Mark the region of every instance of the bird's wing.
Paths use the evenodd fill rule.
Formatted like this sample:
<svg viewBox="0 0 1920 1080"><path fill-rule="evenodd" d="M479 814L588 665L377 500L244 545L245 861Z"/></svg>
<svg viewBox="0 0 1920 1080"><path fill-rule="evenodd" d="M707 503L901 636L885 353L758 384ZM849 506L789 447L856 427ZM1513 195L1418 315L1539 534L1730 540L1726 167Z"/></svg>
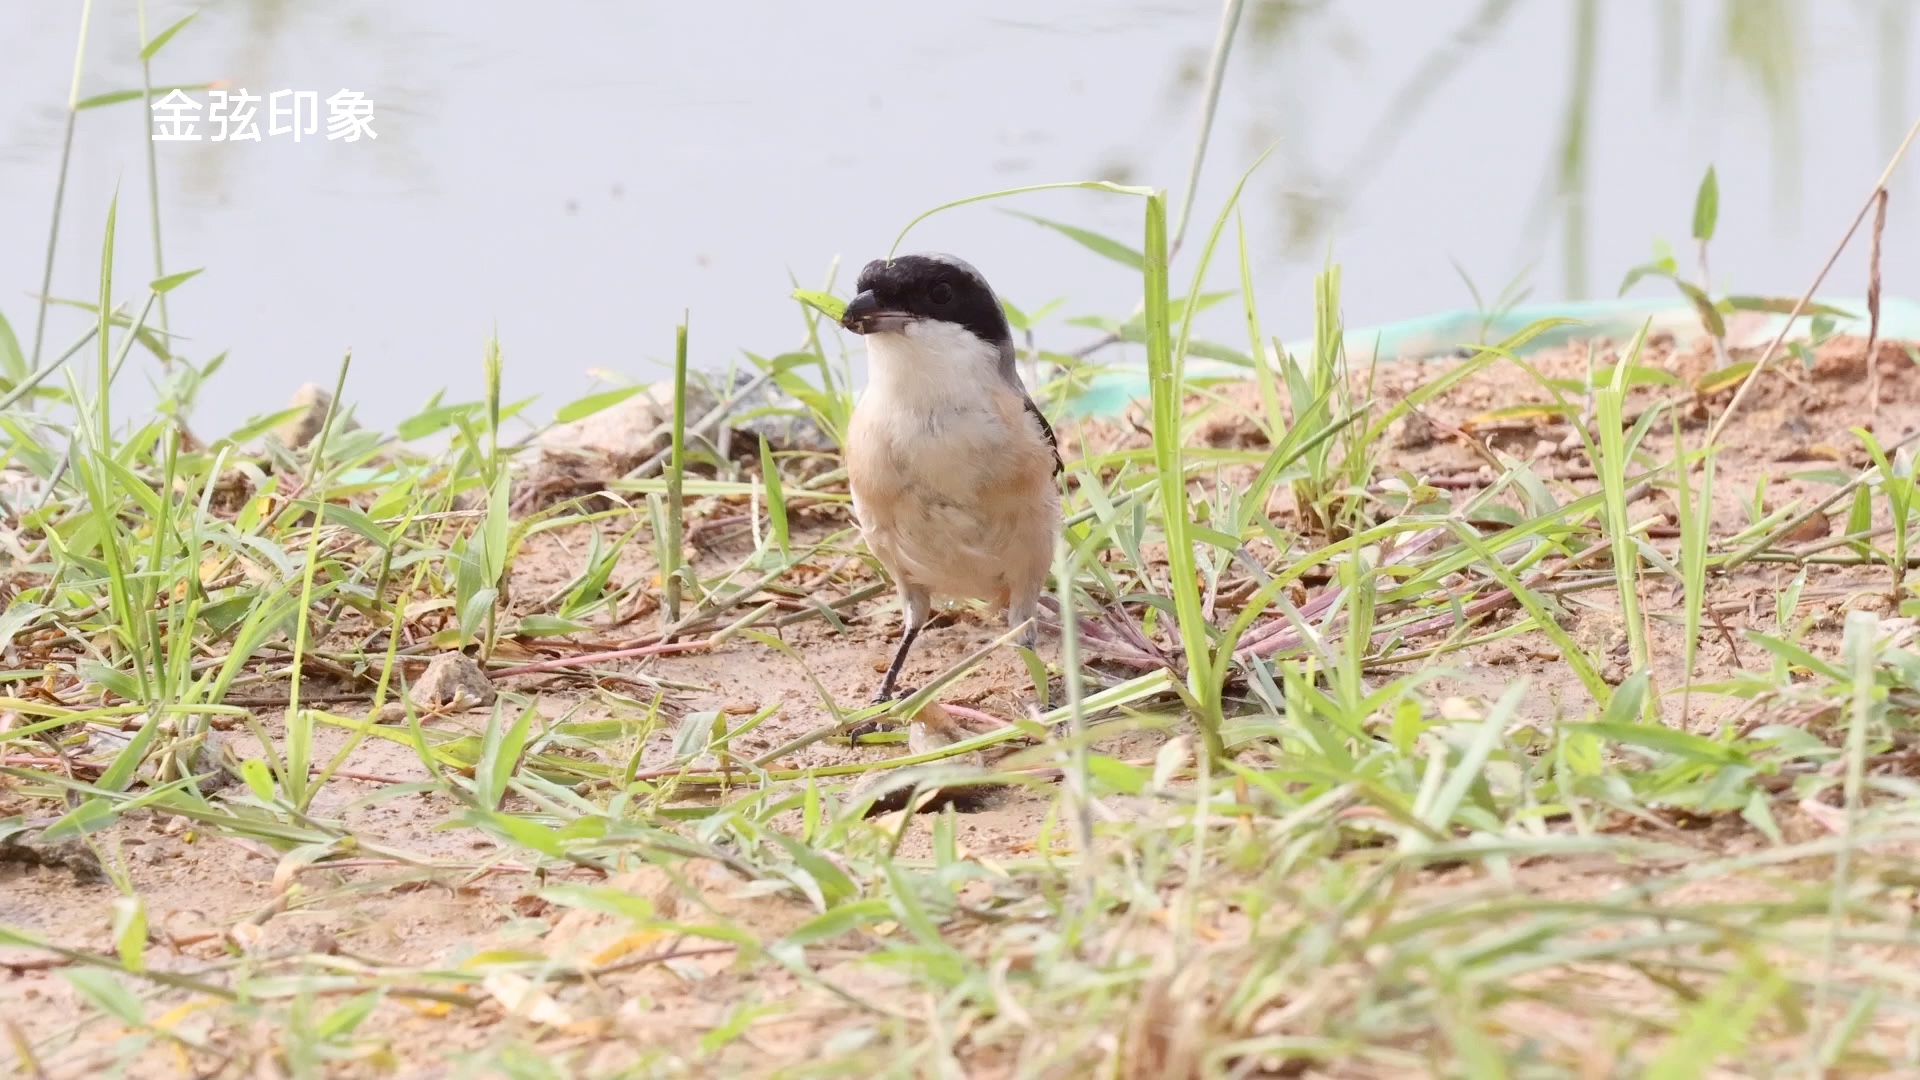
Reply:
<svg viewBox="0 0 1920 1080"><path fill-rule="evenodd" d="M1053 474L1058 475L1063 472L1064 465L1059 453L1056 435L1050 424L1038 406L1031 397L1023 392L1022 397L1025 410L1038 422L1043 436L1053 452L1054 466Z"/></svg>

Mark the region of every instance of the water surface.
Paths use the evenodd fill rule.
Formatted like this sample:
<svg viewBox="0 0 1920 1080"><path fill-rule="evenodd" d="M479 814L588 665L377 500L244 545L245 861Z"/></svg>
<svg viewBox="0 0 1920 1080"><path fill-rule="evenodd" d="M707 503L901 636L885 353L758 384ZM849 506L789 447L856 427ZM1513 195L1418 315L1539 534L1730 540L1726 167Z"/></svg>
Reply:
<svg viewBox="0 0 1920 1080"><path fill-rule="evenodd" d="M838 257L843 284L918 211L951 198L1014 185L1098 177L1183 186L1204 68L1220 15L1212 4L994 0L966 5L612 2L214 0L201 5L151 0L150 30L201 13L155 60L156 84L221 80L253 91L361 89L376 102L377 142L160 143L159 166L166 269L207 268L170 303L170 325L196 359L231 352L199 403L198 425L215 432L280 404L301 381L329 381L345 348L355 350L350 392L364 419L391 423L443 386L458 398L478 396L483 340L498 328L511 394L539 394L549 410L592 387L594 370L654 378L686 310L699 364L791 349L800 333L788 275L817 286ZM1908 2L1611 0L1584 30L1576 0L1251 2L1228 76L1195 224L1203 232L1238 173L1271 143L1281 148L1248 190L1245 217L1267 329L1292 341L1310 329L1312 273L1329 254L1344 265L1348 321L1359 326L1474 304L1456 263L1488 299L1518 281L1538 300L1608 294L1657 237L1685 241L1696 182L1712 162L1723 190L1713 281L1741 292L1800 292L1865 195L1919 105L1903 73L1916 41ZM18 0L0 11L0 306L29 348L81 5ZM988 204L928 221L907 245L962 253L1022 307L1067 299L1040 344L1069 349L1092 336L1066 316L1125 313L1135 297L1128 271ZM118 295L131 296L152 274L142 107L132 102L81 115L55 274L56 296L93 297L106 207L119 186ZM81 95L138 86L138 33L129 5L95 4ZM1139 242L1138 202L1073 191L1008 204ZM1885 267L1890 291L1920 293L1920 254L1911 243L1909 184L1893 200ZM52 353L85 329L85 314L56 307L45 338ZM1840 267L1826 292L1862 289L1864 250ZM143 368L125 393L148 397Z"/></svg>

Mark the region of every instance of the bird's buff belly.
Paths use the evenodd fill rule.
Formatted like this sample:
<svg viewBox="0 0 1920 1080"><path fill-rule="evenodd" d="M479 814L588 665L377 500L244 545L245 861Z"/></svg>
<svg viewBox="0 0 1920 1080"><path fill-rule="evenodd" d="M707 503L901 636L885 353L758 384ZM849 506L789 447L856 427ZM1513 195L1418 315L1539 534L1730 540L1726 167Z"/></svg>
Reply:
<svg viewBox="0 0 1920 1080"><path fill-rule="evenodd" d="M1051 559L1053 509L1038 500L1021 500L1030 506L1003 499L998 506L964 506L945 500L909 493L894 501L886 520L862 531L875 556L897 577L942 596L973 598L1003 604L1010 584L1044 575Z"/></svg>

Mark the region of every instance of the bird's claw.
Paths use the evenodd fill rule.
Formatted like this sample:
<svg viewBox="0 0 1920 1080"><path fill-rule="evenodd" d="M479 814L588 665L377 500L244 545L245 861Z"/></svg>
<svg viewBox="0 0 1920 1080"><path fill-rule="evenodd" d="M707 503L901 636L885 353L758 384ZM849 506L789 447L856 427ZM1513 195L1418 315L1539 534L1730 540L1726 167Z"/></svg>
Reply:
<svg viewBox="0 0 1920 1080"><path fill-rule="evenodd" d="M911 696L916 692L913 688L901 687L895 688L890 692L885 686L876 691L870 700L871 704L879 704L902 700Z"/></svg>
<svg viewBox="0 0 1920 1080"><path fill-rule="evenodd" d="M850 744L856 744L863 738L889 729L893 726L884 716L863 722L849 729L847 734ZM913 688L898 688L889 693L883 688L874 694L870 702L876 705L905 699L915 692Z"/></svg>

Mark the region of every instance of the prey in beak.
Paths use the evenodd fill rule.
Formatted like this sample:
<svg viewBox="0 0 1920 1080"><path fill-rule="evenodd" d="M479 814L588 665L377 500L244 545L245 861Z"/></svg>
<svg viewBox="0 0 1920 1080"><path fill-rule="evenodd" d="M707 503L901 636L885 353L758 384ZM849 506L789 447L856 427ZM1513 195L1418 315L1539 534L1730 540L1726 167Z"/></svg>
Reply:
<svg viewBox="0 0 1920 1080"><path fill-rule="evenodd" d="M891 308L880 300L872 290L859 292L848 305L843 314L841 325L847 330L862 335L903 331L906 326L919 317L910 312Z"/></svg>

